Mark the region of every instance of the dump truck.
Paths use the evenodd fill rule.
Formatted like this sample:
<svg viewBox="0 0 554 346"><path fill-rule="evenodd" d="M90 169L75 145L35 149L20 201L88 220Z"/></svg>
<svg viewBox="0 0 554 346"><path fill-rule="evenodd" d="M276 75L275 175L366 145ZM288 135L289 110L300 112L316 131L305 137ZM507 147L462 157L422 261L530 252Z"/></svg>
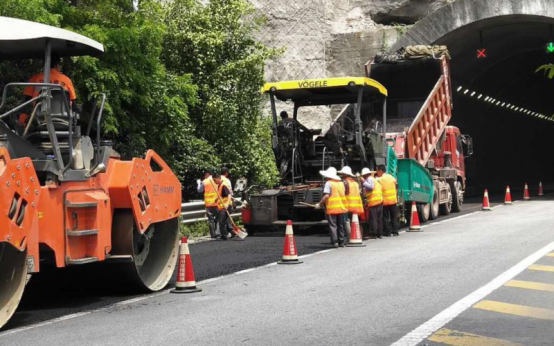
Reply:
<svg viewBox="0 0 554 346"><path fill-rule="evenodd" d="M387 89L380 83L370 78L358 77L338 77L306 80L287 81L265 84L262 91L269 96L273 126L273 138L272 145L280 175L280 184L272 188L267 188L252 186L243 194L243 205L242 214L243 222L249 234L276 226L285 226L288 220L292 220L294 225L300 227L323 226L327 224L325 213L310 206L321 201L323 180L319 172L331 166L339 168L347 164L359 173L364 166L374 168L378 165L386 163L387 150L388 146L385 140L386 130L386 117ZM321 113L321 118L329 114L330 107L338 107L338 112L328 128L310 129L299 122L298 115L299 109L309 108L317 114ZM284 107L292 102L293 107L292 118L279 121L277 106Z"/></svg>
<svg viewBox="0 0 554 346"><path fill-rule="evenodd" d="M378 63L375 59L366 63L366 76L374 79L386 86L389 92L386 141L389 145L389 163L397 168L393 171L398 181L399 199L401 206L408 207L412 202L416 202L421 222L436 219L440 214L447 215L452 211L457 212L461 211L466 187L465 161L473 152L472 138L468 135L463 135L457 127L447 125L451 119L453 105L448 51L443 47L433 47L432 52L439 52L439 56L433 54L407 57L405 53L383 58ZM406 51L427 52L428 48L408 47ZM405 208L405 215L409 215L410 208Z"/></svg>
<svg viewBox="0 0 554 346"><path fill-rule="evenodd" d="M23 20L0 17L0 60L19 59L44 59L44 81L39 83L12 83L5 85L0 106L0 267L0 329L13 316L24 292L28 275L39 275L44 268L79 267L83 270L100 262L110 267L103 279L107 282L123 278L128 290L157 291L165 287L172 275L176 265L181 194L181 184L164 161L154 150L149 150L144 158L122 159L109 142L101 139L101 121L106 99L105 94L98 98L88 119L74 109L64 88L50 81L50 62L53 54L63 57L76 56L102 56L104 49L101 43L69 31ZM26 87L36 88L38 95L10 109L6 109L8 96L19 92ZM22 128L17 120L19 115L26 108L32 109L27 124Z"/></svg>

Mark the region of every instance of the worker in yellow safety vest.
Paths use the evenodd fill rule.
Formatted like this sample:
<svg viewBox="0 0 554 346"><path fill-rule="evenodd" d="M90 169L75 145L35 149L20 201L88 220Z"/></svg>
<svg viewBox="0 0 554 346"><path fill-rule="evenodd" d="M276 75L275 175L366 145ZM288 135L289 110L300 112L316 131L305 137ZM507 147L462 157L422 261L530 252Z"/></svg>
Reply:
<svg viewBox="0 0 554 346"><path fill-rule="evenodd" d="M209 230L211 238L214 239L220 237L219 226L219 212L217 206L218 205L217 198L217 184L209 173L206 173L205 180L197 179L197 191L204 194L204 202L209 226Z"/></svg>
<svg viewBox="0 0 554 346"><path fill-rule="evenodd" d="M220 239L225 240L234 235L233 231L233 227L231 225L229 217L232 197L231 192L231 188L229 180L224 180L220 174L216 173L213 177L214 180L217 184L218 188L217 193L218 197L218 201L217 207L219 214L219 223Z"/></svg>
<svg viewBox="0 0 554 346"><path fill-rule="evenodd" d="M383 189L379 179L375 177L376 171L372 171L368 168L364 168L361 173L362 175L362 182L367 206L369 209L369 234L371 238L381 239L383 232Z"/></svg>
<svg viewBox="0 0 554 346"><path fill-rule="evenodd" d="M345 247L345 214L348 214L347 201L345 191L345 186L341 179L337 174L337 170L333 167L329 167L326 171L319 171L326 181L324 187L323 193L324 195L320 202L315 205L315 209L321 209L322 205L325 205L328 224L329 224L330 232L331 242L334 247Z"/></svg>
<svg viewBox="0 0 554 346"><path fill-rule="evenodd" d="M230 195L229 198L229 205L228 209L230 213L234 212L235 208L234 191L233 193L232 183L229 177L230 177L229 170L227 167L222 167L221 170L221 178L222 180L226 185L229 190ZM227 218L228 225L227 228L231 230L233 229L232 223L230 218ZM235 233L231 232L229 234L231 238L235 238Z"/></svg>
<svg viewBox="0 0 554 346"><path fill-rule="evenodd" d="M383 188L383 236L398 236L399 220L399 212L397 204L398 203L397 190L397 180L391 175L387 173L384 165L378 166L376 175L378 176Z"/></svg>

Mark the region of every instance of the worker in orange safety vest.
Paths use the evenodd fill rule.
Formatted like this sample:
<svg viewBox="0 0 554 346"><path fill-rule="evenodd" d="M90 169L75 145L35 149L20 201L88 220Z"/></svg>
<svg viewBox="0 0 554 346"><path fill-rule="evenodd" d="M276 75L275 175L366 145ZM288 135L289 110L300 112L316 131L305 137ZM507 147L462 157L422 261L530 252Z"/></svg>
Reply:
<svg viewBox="0 0 554 346"><path fill-rule="evenodd" d="M359 218L364 212L363 203L362 198L360 192L360 186L357 180L355 179L356 177L349 166L344 166L338 173L342 179L345 186L345 191L347 204L348 214L346 214L345 224L346 228L346 236L349 237L350 235L350 224L352 219L352 215L357 214Z"/></svg>
<svg viewBox="0 0 554 346"><path fill-rule="evenodd" d="M399 220L399 210L397 205L398 201L397 192L397 180L391 175L387 173L384 165L378 166L376 175L383 188L383 235L388 237L393 236L398 236Z"/></svg>
<svg viewBox="0 0 554 346"><path fill-rule="evenodd" d="M212 176L207 172L204 180L197 179L197 191L204 194L204 201L209 227L210 237L213 239L220 237L219 226L219 211L217 207L218 203L217 192L218 187Z"/></svg>
<svg viewBox="0 0 554 346"><path fill-rule="evenodd" d="M219 229L221 235L219 239L226 240L234 235L233 228L230 221L231 205L232 201L231 186L229 179L224 180L220 174L214 174L214 180L218 185L218 204L217 206L219 214Z"/></svg>
<svg viewBox="0 0 554 346"><path fill-rule="evenodd" d="M334 247L345 247L345 214L348 214L347 201L345 191L345 186L334 167L330 167L325 171L320 171L320 173L324 178L326 180L323 192L324 195L320 202L315 205L315 209L321 209L322 205L325 205L330 232L331 242Z"/></svg>
<svg viewBox="0 0 554 346"><path fill-rule="evenodd" d="M361 173L362 175L362 181L366 202L369 209L369 234L371 238L381 239L383 232L383 190L379 179L374 176L376 172L372 171L368 168L364 168Z"/></svg>

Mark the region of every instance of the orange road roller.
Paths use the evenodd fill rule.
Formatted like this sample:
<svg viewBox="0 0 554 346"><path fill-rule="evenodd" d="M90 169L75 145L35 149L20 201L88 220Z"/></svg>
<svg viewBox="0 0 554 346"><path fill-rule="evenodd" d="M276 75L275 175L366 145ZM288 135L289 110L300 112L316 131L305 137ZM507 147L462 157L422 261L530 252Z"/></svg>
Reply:
<svg viewBox="0 0 554 346"><path fill-rule="evenodd" d="M176 263L179 227L178 220L181 210L181 184L169 167L156 152L149 150L143 158L123 160L100 135L101 121L106 98L104 94L94 102L92 114L85 120L71 102L68 91L51 78L51 56L101 56L104 49L102 44L72 32L41 24L0 16L0 60L15 59L44 58L44 78L38 83L13 83L5 85L0 106L0 328L6 324L15 312L24 292L28 275L40 272L42 266L62 267L79 266L84 270L96 262L102 262L111 276L125 277L129 290L156 291L164 288L172 276ZM9 96L19 92L23 88L34 88L34 95L16 107L7 107ZM22 123L21 113L26 113L26 121ZM90 138L93 127L96 135Z"/></svg>

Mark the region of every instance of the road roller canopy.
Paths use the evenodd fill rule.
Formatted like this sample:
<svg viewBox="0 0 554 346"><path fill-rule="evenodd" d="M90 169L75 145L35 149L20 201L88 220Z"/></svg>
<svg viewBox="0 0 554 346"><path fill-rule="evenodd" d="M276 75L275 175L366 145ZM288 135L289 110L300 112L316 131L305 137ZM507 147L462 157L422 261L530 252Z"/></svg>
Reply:
<svg viewBox="0 0 554 346"><path fill-rule="evenodd" d="M282 101L293 101L296 106L309 106L357 103L360 87L363 92L363 99L367 100L372 96L376 96L379 98L386 97L388 93L386 88L378 82L372 79L363 77L339 77L337 78L330 78L299 80L268 83L264 85L262 92L267 93L274 94L276 98Z"/></svg>
<svg viewBox="0 0 554 346"><path fill-rule="evenodd" d="M23 20L0 16L0 60L5 59L45 58L45 48L48 41L51 45L51 53L60 56L81 56L85 55L96 56L103 54L104 48L102 44L79 34L66 30L38 23Z"/></svg>

